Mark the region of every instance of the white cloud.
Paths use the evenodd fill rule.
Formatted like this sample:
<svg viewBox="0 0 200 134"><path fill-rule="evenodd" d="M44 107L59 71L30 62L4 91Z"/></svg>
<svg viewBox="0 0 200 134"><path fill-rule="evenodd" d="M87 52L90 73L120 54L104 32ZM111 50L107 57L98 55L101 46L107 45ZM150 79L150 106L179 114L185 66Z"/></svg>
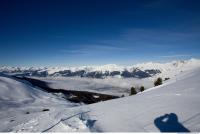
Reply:
<svg viewBox="0 0 200 134"><path fill-rule="evenodd" d="M178 54L176 55L164 55L159 57L166 58L171 58L184 57L189 57L193 55L183 54Z"/></svg>
<svg viewBox="0 0 200 134"><path fill-rule="evenodd" d="M100 53L104 52L105 53L112 51L127 51L130 49L126 48L117 46L105 45L99 45L93 44L95 45L81 45L80 48L72 49L63 49L59 51L61 52L69 54L87 54Z"/></svg>

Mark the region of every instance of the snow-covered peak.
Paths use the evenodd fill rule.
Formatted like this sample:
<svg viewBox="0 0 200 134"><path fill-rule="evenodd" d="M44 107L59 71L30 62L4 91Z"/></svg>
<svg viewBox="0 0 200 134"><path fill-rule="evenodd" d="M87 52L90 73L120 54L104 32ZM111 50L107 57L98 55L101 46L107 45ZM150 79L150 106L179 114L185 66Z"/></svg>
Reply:
<svg viewBox="0 0 200 134"><path fill-rule="evenodd" d="M183 68L183 70L186 69L188 69L196 67L200 67L200 60L198 59L191 59L189 60L184 60L184 61L182 60L169 62L167 63L160 63L150 62L138 64L134 65L134 67L136 67L142 70L151 69L157 69L161 71L168 71L174 69L178 69Z"/></svg>
<svg viewBox="0 0 200 134"><path fill-rule="evenodd" d="M101 72L110 71L108 72L117 71L122 71L124 67L119 66L115 64L108 64L100 66L95 66L85 67L89 69L89 71L103 71Z"/></svg>
<svg viewBox="0 0 200 134"><path fill-rule="evenodd" d="M96 71L103 72L110 71L108 72L116 71L120 71L124 70L124 67L116 65L117 64L105 64L107 65L95 66L78 66L74 67L76 66L72 67L53 67L47 68L47 70L49 74L53 74L53 73L66 70L70 70L70 71L74 72L78 71L83 70L87 72L91 72Z"/></svg>
<svg viewBox="0 0 200 134"><path fill-rule="evenodd" d="M136 75L141 78L152 76L159 73L164 74L168 74L169 76L178 74L180 72L190 70L194 68L200 67L200 60L198 59L189 59L191 60L179 61L174 61L166 63L160 63L150 62L138 64L130 66L121 66L114 64L109 64L98 66L84 66L66 67L68 66L62 67L8 67L4 66L0 67L0 72L16 74L26 74L26 76L44 76L42 77L49 76L73 76L90 77L94 78L98 77L99 78L103 78L109 76L113 76L120 75L124 77L135 77Z"/></svg>

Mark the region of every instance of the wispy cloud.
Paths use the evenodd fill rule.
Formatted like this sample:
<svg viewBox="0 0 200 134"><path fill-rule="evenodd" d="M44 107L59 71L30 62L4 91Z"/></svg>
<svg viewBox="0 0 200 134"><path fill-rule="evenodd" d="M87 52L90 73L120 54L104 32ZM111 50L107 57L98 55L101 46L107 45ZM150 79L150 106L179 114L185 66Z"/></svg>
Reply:
<svg viewBox="0 0 200 134"><path fill-rule="evenodd" d="M170 42L172 43L177 42L191 41L191 39L199 39L200 37L200 30L195 31L192 29L188 30L174 29L154 29L150 28L146 29L142 28L134 28L132 29L127 29L122 32L121 35L120 35L123 40L127 40L137 42L146 41L146 42L148 41L152 43L153 42Z"/></svg>
<svg viewBox="0 0 200 134"><path fill-rule="evenodd" d="M82 55L85 54L83 55L90 54L106 53L107 53L115 51L116 52L123 51L127 51L130 49L126 48L125 49L122 45L121 47L117 46L105 45L94 44L92 45L83 45L79 48L69 49L64 49L60 50L60 52L70 54L78 54Z"/></svg>
<svg viewBox="0 0 200 134"><path fill-rule="evenodd" d="M179 54L175 55L166 55L160 56L158 57L167 58L172 58L185 57L191 57L193 55L183 54Z"/></svg>
<svg viewBox="0 0 200 134"><path fill-rule="evenodd" d="M64 53L75 54L87 54L88 52L88 50L80 49L72 49L74 50L66 49L61 49L63 50L59 50Z"/></svg>
<svg viewBox="0 0 200 134"><path fill-rule="evenodd" d="M120 51L125 51L129 49L122 47L124 46L119 46L105 45L96 44L94 45L88 45L82 46L88 49L96 50L101 51L109 51L113 50Z"/></svg>

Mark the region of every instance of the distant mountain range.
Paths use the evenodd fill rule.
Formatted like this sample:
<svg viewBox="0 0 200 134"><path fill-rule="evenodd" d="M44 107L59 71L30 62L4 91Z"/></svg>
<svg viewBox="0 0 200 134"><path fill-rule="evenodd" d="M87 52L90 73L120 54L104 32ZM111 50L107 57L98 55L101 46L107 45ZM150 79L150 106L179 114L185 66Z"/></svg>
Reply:
<svg viewBox="0 0 200 134"><path fill-rule="evenodd" d="M71 67L42 67L38 68L34 67L12 67L4 66L0 67L0 72L2 73L14 75L19 76L28 76L45 77L49 76L54 77L62 76L63 77L77 77L100 78L112 77L129 78L144 78L151 77L160 73L169 71L174 70L183 70L195 67L200 67L200 60L196 59L189 59L191 60L179 61L174 61L167 63L156 63L152 62L144 63L126 67L120 66L114 64L110 64L101 66L91 66Z"/></svg>

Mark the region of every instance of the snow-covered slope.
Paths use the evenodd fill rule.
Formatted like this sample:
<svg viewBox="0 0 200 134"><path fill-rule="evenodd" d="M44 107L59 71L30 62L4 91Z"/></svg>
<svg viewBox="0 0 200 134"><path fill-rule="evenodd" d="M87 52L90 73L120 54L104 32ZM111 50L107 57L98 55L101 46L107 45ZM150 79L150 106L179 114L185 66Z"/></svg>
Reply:
<svg viewBox="0 0 200 134"><path fill-rule="evenodd" d="M0 76L0 132L7 132L11 131L15 132L26 131L42 131L44 128L44 126L48 127L49 126L57 121L53 119L55 118L50 116L50 113L56 113L63 108L69 107L73 107L78 105L80 104L75 104L65 100L65 99L56 96L50 93L47 93L39 89L32 87L30 84L26 83L21 82L23 81L18 81L12 78L5 76ZM56 112L54 111L59 110Z"/></svg>
<svg viewBox="0 0 200 134"><path fill-rule="evenodd" d="M155 74L150 77L149 77L141 79L135 78L127 78L126 76L124 80L122 77L116 77L116 75L112 75L115 77L107 77L104 79L96 79L84 77L52 77L34 77L35 79L39 79L47 82L49 87L56 89L62 89L86 91L96 92L103 93L120 96L123 95L129 95L130 91L130 88L133 86L137 88L139 90L140 86L144 86L146 89L154 86L154 82L157 78L158 77L162 77L163 79L168 78L175 78L181 74L194 69L200 67L200 60L192 59L191 60L183 61L175 61L168 63L147 63L139 64L134 66L135 69L138 68L144 72L148 70L148 74ZM111 71L115 70L119 66L113 65L108 65L107 67L103 66L99 67L98 71L102 70L103 71L107 70ZM132 71L133 71L133 73L135 77L137 73L130 69L134 67L127 67L127 70ZM126 71L122 72L127 75L125 76L132 75ZM94 71L96 67L93 67L93 70L87 68L86 70L89 71ZM155 70L161 70L160 73L156 73ZM113 72L109 73L112 74L116 74ZM74 72L75 70L72 69Z"/></svg>
<svg viewBox="0 0 200 134"><path fill-rule="evenodd" d="M175 131L185 131L200 132L200 89L199 91L200 83L200 69L198 66L197 68L188 70L183 72L176 77L171 79L164 84L160 86L149 89L136 95L89 105L77 106L74 104L39 90L19 81L14 80L10 78L0 77L0 102L1 106L0 111L0 131L3 132L7 131L18 132L78 132L92 131L101 132L144 132L171 131L172 128ZM44 111L44 109L49 109L49 111ZM14 102L18 103L17 107Z"/></svg>
<svg viewBox="0 0 200 134"><path fill-rule="evenodd" d="M155 70L159 70L162 72L159 74L157 74L157 76L164 77L170 77L170 78L175 76L181 73L182 72L190 70L197 68L199 68L200 66L200 60L198 59L189 59L191 60L179 61L174 61L167 63L157 63L149 62L140 64L136 64L134 67L138 68L143 71L147 69L151 70L151 69Z"/></svg>
<svg viewBox="0 0 200 134"><path fill-rule="evenodd" d="M41 100L45 103L53 102L57 103L57 97L43 91L39 89L33 87L27 83L24 83L20 81L18 81L12 78L4 76L0 76L0 109L3 108L11 106L17 106L28 105L32 103L37 103L41 101ZM60 102L60 97L59 100L58 102ZM63 100L64 102L64 99Z"/></svg>
<svg viewBox="0 0 200 134"><path fill-rule="evenodd" d="M174 61L166 63L160 63L150 62L138 64L134 65L134 67L137 67L142 70L151 69L158 69L162 71L167 71L171 70L175 68L181 68L183 67L188 69L193 68L197 66L200 66L200 61L199 59L195 59L191 58L193 59L182 61Z"/></svg>
<svg viewBox="0 0 200 134"><path fill-rule="evenodd" d="M162 130L163 124L166 130L170 131L170 123L177 127L181 124L190 131L195 132L199 132L200 130L200 80L200 68L187 72L183 74L176 79L172 79L167 83L163 85L156 87L150 89L142 93L132 96L100 103L88 106L88 108L91 112L88 114L91 120L97 120L92 128L99 131L114 132L156 132ZM173 116L166 116L164 121L161 120L160 126L155 124L157 120L162 119L158 117L166 115L167 114L172 115L176 115L178 119L177 124ZM172 118L172 122L170 122L170 118ZM168 124L166 120L169 120L169 124ZM175 114L169 114L173 112Z"/></svg>

